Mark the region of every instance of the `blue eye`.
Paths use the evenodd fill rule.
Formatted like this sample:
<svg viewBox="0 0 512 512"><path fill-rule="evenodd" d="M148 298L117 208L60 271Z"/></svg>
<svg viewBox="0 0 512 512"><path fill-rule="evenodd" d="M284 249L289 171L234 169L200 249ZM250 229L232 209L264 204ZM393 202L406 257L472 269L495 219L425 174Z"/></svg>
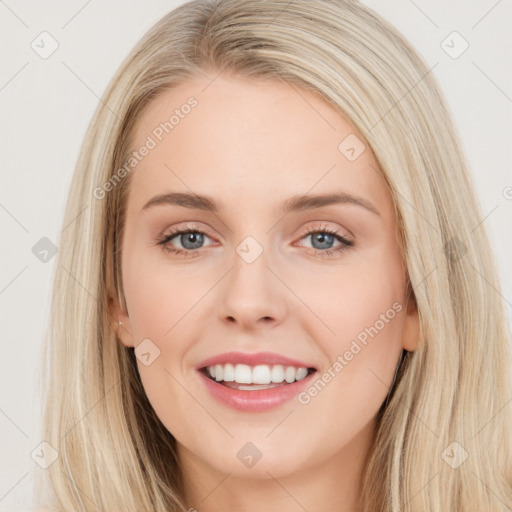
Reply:
<svg viewBox="0 0 512 512"><path fill-rule="evenodd" d="M302 238L311 237L313 248L316 254L322 256L330 256L334 254L348 249L354 245L354 242L343 237L336 231L324 227L322 228L315 228L307 232ZM341 244L333 249L331 245L335 239ZM315 247L316 241L319 244Z"/></svg>
<svg viewBox="0 0 512 512"><path fill-rule="evenodd" d="M188 228L186 229L174 231L158 240L158 245L161 245L165 251L177 254L183 254L187 255L199 249L204 241L205 233L196 229ZM173 239L179 237L179 241L184 249L176 248L170 243Z"/></svg>
<svg viewBox="0 0 512 512"><path fill-rule="evenodd" d="M195 252L203 246L205 238L210 238L202 230L191 228L187 228L182 230L176 230L158 239L157 244L161 246L167 252L179 255L191 256ZM312 237L313 245L318 244L312 248L315 255L328 256L348 249L354 245L353 241L339 235L337 231L334 231L328 228L318 228L318 227L303 234L301 240L308 237ZM179 242L183 248L176 247L170 243L174 238L178 238ZM332 244L336 240L341 244L332 249Z"/></svg>

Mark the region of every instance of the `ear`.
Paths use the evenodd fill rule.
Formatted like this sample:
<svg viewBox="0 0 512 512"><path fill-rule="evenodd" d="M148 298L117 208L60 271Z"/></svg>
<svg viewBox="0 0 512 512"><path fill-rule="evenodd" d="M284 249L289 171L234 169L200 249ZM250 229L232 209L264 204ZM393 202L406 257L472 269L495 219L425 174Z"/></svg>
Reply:
<svg viewBox="0 0 512 512"><path fill-rule="evenodd" d="M126 347L134 347L134 341L132 332L132 328L128 314L122 307L117 297L112 299L112 296L109 300L109 312L114 331L116 332L118 340Z"/></svg>
<svg viewBox="0 0 512 512"><path fill-rule="evenodd" d="M405 314L403 322L402 339L402 347L409 352L413 352L419 348L420 333L419 322L419 316L415 296L411 286L409 285L405 300Z"/></svg>

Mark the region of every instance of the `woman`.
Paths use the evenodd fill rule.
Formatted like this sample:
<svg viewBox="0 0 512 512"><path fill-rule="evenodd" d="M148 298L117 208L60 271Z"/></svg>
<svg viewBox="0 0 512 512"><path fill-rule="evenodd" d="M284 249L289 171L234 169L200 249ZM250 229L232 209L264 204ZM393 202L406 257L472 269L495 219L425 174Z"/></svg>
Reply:
<svg viewBox="0 0 512 512"><path fill-rule="evenodd" d="M61 240L47 349L49 368L44 438L60 455L48 469L56 507L62 510L170 511L265 510L422 511L504 511L511 508L510 359L506 321L496 269L467 168L453 125L432 74L400 34L372 11L354 1L195 0L170 12L143 37L115 75L90 125L72 182Z"/></svg>

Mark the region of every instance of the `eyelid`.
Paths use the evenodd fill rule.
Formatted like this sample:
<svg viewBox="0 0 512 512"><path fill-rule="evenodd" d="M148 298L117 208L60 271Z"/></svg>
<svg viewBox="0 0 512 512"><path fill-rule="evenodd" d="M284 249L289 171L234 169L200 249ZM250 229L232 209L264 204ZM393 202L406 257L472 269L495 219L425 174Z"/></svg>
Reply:
<svg viewBox="0 0 512 512"><path fill-rule="evenodd" d="M318 232L324 232L322 231L330 232L339 236L343 238L348 241L353 241L355 238L352 233L348 230L344 228L340 228L337 226L332 226L328 224L323 221L319 221L322 223L319 225L314 225L306 228L306 229L302 236L313 233Z"/></svg>
<svg viewBox="0 0 512 512"><path fill-rule="evenodd" d="M184 223L180 223L171 227L172 228L167 228L162 232L161 237L166 237L177 232L178 233L185 231L193 231L203 233L207 235L211 238L215 238L209 233L209 228L205 228L202 226L195 224L191 222Z"/></svg>

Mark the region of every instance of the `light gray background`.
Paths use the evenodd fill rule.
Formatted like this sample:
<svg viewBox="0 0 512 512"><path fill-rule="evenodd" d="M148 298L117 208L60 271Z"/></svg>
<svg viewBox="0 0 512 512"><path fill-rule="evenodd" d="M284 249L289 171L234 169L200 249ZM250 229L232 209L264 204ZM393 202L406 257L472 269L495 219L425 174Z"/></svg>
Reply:
<svg viewBox="0 0 512 512"><path fill-rule="evenodd" d="M138 39L167 12L184 2L157 0L141 2L113 0L26 2L19 0L0 0L0 40L3 51L0 72L0 148L1 152L0 223L2 247L0 253L0 325L1 341L0 372L0 511L27 510L30 505L34 463L30 455L40 442L34 373L43 331L47 321L55 258L44 264L32 254L32 248L43 236L57 242L69 185L84 133L98 101L115 70ZM469 159L484 214L482 219L491 236L501 269L505 297L510 319L512 311L512 176L510 163L512 159L512 75L511 66L512 30L512 2L508 0L365 0L367 4L393 23L412 43L430 66L438 63L433 72L440 82L458 126L463 144ZM469 44L468 50L455 60L441 48L441 42L453 31L458 31ZM48 31L60 46L48 59L42 59L30 46L42 31Z"/></svg>

